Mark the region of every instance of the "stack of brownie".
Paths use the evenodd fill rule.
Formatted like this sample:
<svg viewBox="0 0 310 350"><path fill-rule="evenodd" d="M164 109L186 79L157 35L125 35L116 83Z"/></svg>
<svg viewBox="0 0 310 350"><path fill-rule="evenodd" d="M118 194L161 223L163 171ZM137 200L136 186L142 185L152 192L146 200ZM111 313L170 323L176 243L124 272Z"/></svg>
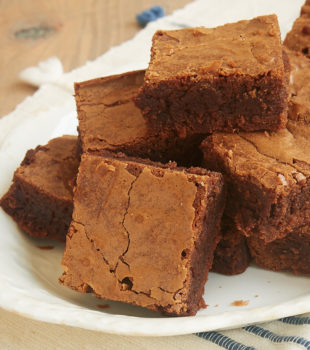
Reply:
<svg viewBox="0 0 310 350"><path fill-rule="evenodd" d="M310 61L301 55L283 48L276 16L270 15L226 25L212 29L194 28L170 31L159 31L154 35L150 63L146 71L137 71L75 84L79 138L65 136L51 141L47 145L28 152L21 166L15 173L12 186L0 203L4 210L16 220L20 227L33 236L64 239L67 231L65 252L62 263L65 271L60 280L62 284L81 292L91 292L99 297L126 302L172 315L193 315L205 304L202 297L209 270L227 274L241 273L249 266L250 254L258 265L271 270L287 270L297 273L310 273L310 193L309 189L310 153L308 106Z"/></svg>

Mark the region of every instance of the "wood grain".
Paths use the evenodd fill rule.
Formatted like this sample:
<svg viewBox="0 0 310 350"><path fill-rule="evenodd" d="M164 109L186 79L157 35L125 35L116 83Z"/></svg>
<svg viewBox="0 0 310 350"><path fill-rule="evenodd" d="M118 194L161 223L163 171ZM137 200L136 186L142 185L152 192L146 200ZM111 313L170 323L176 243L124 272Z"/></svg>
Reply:
<svg viewBox="0 0 310 350"><path fill-rule="evenodd" d="M136 14L155 5L162 5L167 14L191 2L192 0L83 0L0 0L0 70L1 74L0 87L1 102L0 107L0 117L8 113L28 95L32 94L36 89L18 81L18 75L21 70L29 66L33 65L52 56L58 56L62 62L65 71L69 71L102 54L111 47L131 38L141 29L136 22Z"/></svg>

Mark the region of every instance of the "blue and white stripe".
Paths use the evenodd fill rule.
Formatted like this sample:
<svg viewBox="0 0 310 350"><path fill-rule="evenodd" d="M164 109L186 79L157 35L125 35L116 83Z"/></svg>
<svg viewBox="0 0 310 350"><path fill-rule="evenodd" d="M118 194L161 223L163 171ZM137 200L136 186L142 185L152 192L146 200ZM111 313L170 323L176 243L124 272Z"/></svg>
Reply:
<svg viewBox="0 0 310 350"><path fill-rule="evenodd" d="M217 345L220 346L225 349L230 350L256 350L255 348L246 346L246 345L240 343L235 341L231 338L220 333L216 332L203 332L199 333L196 333L196 335Z"/></svg>
<svg viewBox="0 0 310 350"><path fill-rule="evenodd" d="M224 330L219 332L215 331L196 333L195 335L207 341L207 348L212 349L245 350L276 349L289 349L310 350L310 313L298 316L285 317L276 321L271 322L259 325L250 325L239 329L231 330Z"/></svg>
<svg viewBox="0 0 310 350"><path fill-rule="evenodd" d="M286 323L292 325L310 325L310 317L302 317L293 316L289 317L286 317L279 320L280 321L284 323Z"/></svg>
<svg viewBox="0 0 310 350"><path fill-rule="evenodd" d="M294 343L303 346L306 350L310 350L310 340L308 340L302 337L294 336L280 336L268 330L258 326L254 325L250 326L248 326L243 328L244 330L248 332L269 340L274 343Z"/></svg>

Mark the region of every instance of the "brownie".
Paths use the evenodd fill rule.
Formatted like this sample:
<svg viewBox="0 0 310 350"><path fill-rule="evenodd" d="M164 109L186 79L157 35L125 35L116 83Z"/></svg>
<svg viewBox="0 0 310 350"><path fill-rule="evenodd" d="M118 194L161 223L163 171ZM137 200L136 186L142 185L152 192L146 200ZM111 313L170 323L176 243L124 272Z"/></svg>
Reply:
<svg viewBox="0 0 310 350"><path fill-rule="evenodd" d="M236 224L237 229L247 236L257 235L267 243L284 236L304 224L310 221L310 186L309 182L310 170L310 144L309 140L310 134L310 126L303 123L289 120L287 129L272 134L264 133L217 134L209 137L202 144L205 154L205 164L212 169L223 172L229 185L227 208L226 212L231 216Z"/></svg>
<svg viewBox="0 0 310 350"><path fill-rule="evenodd" d="M304 15L296 19L290 32L286 36L284 41L284 45L291 50L296 51L301 53L310 59L310 16ZM302 9L303 13L305 14L306 9ZM309 5L307 8L308 9Z"/></svg>
<svg viewBox="0 0 310 350"><path fill-rule="evenodd" d="M242 273L246 270L250 263L250 256L247 244L246 237L240 232L236 228L231 219L224 216L221 223L221 227L222 237L215 250L212 271L215 272L227 275L233 275Z"/></svg>
<svg viewBox="0 0 310 350"><path fill-rule="evenodd" d="M195 133L211 133L217 131L233 132L237 130L249 131L262 130L276 130L285 127L287 118L287 88L286 75L282 55L282 48L278 23L275 14L242 21L210 29L202 27L167 31L157 31L153 38L150 63L145 75L144 84L135 100L150 125L159 130L177 130L180 135Z"/></svg>
<svg viewBox="0 0 310 350"><path fill-rule="evenodd" d="M177 161L179 165L199 165L202 158L199 145L205 136L200 133L189 135L184 134L180 136L174 131L157 131L148 127L140 111L135 105L132 100L143 83L145 71L136 71L118 75L101 78L75 84L75 96L78 114L79 126L79 135L82 151L93 152L104 150L124 152L128 155L164 162L171 160Z"/></svg>
<svg viewBox="0 0 310 350"><path fill-rule="evenodd" d="M175 167L175 162L165 166L139 159L103 154L82 154L74 197L74 209L72 222L67 237L65 253L62 262L65 272L60 279L61 283L79 292L92 292L99 297L133 304L171 315L193 315L204 305L202 297L207 276L212 264L214 250L220 237L219 230L224 203L223 175L198 168L184 169Z"/></svg>
<svg viewBox="0 0 310 350"><path fill-rule="evenodd" d="M265 244L259 237L251 236L248 240L248 245L252 256L257 264L263 268L275 271L289 271L298 274L310 274L310 225L304 225L290 233L284 238L275 240L267 244Z"/></svg>
<svg viewBox="0 0 310 350"><path fill-rule="evenodd" d="M0 200L0 205L6 213L10 215L17 223L19 227L33 237L46 237L60 241L65 241L66 234L71 221L73 206L72 202L74 181L77 173L79 162L77 143L77 137L73 136L64 136L51 140L46 146L39 146L28 151L19 168L14 172L13 183L8 191Z"/></svg>

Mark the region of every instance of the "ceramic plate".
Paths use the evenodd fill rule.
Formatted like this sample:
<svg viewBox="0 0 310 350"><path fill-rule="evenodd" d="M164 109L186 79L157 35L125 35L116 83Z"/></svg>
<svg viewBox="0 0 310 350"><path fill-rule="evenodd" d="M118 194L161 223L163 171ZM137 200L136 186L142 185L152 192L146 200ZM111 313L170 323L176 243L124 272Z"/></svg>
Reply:
<svg viewBox="0 0 310 350"><path fill-rule="evenodd" d="M105 301L88 294L80 294L58 284L58 278L62 272L60 264L64 246L51 241L44 241L31 238L18 229L15 223L1 209L0 214L0 286L0 305L4 308L38 320L81 327L89 329L128 335L149 335L158 336L184 334L202 331L238 327L250 323L271 320L281 317L310 311L310 280L306 277L266 271L252 265L243 275L227 276L211 273L205 288L205 300L209 307L200 311L193 317L165 317L147 310L122 303ZM0 146L0 162L2 170L0 174L0 196L8 189L14 169L18 166L26 150L39 143L44 144L51 138L64 133L73 133L76 128L76 120L73 112L59 117L55 111L54 117L43 111L39 117L35 115L12 129ZM232 306L235 300L244 300L243 306ZM54 249L41 249L50 246Z"/></svg>

